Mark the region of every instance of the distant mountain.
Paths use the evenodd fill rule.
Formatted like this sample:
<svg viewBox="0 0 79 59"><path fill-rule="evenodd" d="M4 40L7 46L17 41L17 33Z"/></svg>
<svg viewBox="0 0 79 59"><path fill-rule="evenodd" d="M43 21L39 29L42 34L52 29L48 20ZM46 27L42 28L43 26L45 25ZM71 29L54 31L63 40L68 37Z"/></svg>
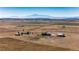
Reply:
<svg viewBox="0 0 79 59"><path fill-rule="evenodd" d="M48 15L44 15L35 14L31 15L25 17L27 18L49 18L53 19L53 17Z"/></svg>
<svg viewBox="0 0 79 59"><path fill-rule="evenodd" d="M19 17L21 16L12 16L9 18L10 17L4 18L0 18L0 20L28 20L41 21L41 20L46 21L46 20L49 21L64 21L68 20L66 21L71 20L79 20L79 17L56 17L48 15L35 14L31 14L33 15L23 16Z"/></svg>
<svg viewBox="0 0 79 59"><path fill-rule="evenodd" d="M64 20L79 20L79 17L70 17L68 18L64 18Z"/></svg>

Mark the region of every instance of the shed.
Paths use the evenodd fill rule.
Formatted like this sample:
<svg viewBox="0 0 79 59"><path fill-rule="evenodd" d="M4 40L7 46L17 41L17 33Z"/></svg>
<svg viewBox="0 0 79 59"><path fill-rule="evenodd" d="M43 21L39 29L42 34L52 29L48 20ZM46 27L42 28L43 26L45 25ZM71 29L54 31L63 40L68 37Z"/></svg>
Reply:
<svg viewBox="0 0 79 59"><path fill-rule="evenodd" d="M57 37L65 37L65 34L63 33L57 33Z"/></svg>

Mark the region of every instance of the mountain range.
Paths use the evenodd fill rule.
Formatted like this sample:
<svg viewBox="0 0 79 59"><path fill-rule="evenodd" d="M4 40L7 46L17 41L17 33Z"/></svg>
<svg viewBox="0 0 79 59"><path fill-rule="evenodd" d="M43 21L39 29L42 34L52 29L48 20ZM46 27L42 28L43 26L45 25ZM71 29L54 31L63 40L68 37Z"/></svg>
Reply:
<svg viewBox="0 0 79 59"><path fill-rule="evenodd" d="M71 20L79 20L79 19L78 15L77 17L57 17L46 15L33 14L33 15L26 16L26 18L43 18L54 19L58 19Z"/></svg>
<svg viewBox="0 0 79 59"><path fill-rule="evenodd" d="M61 19L66 20L79 20L79 19L78 15L77 17L56 17L48 15L41 15L37 14L33 14L31 15L19 17L18 16L6 17L9 18L12 19L10 18L22 19L37 19L35 20L39 19L37 20L41 19L45 19L43 20L47 19L51 19L55 20L53 19L58 20L60 19L61 21Z"/></svg>

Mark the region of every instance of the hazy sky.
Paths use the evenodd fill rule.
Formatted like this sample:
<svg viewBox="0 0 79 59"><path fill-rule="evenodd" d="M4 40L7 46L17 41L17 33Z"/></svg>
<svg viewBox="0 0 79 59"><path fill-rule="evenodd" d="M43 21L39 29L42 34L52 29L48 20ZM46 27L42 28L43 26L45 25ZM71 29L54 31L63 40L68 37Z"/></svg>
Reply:
<svg viewBox="0 0 79 59"><path fill-rule="evenodd" d="M7 17L25 17L29 15L37 14L42 15L47 15L57 17L76 17L77 16L78 18L79 14L79 7L0 7L0 18Z"/></svg>

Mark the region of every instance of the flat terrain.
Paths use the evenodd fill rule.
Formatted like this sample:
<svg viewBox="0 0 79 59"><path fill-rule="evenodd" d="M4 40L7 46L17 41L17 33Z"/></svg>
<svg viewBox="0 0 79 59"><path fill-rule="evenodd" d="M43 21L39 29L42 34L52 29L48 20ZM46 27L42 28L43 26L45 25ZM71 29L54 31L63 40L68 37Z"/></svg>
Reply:
<svg viewBox="0 0 79 59"><path fill-rule="evenodd" d="M15 51L62 51L67 50L65 51L79 50L79 26L71 25L66 25L64 29L63 26L64 25L53 24L53 22L49 23L51 22L47 22L43 23L45 22L40 23L32 22L17 22L19 21L15 22L16 21L12 22L4 21L5 22L1 21L0 22L0 50ZM55 37L57 36L53 37L44 37L40 35L42 32L49 32L53 33L57 35L57 33L64 32L66 36L67 37ZM19 36L15 36L15 33L19 32L17 31L22 32L23 28L25 33L26 32L28 31L33 33L34 34Z"/></svg>
<svg viewBox="0 0 79 59"><path fill-rule="evenodd" d="M57 47L52 46L42 45L28 42L24 41L11 38L0 38L0 50L5 51L9 51L7 50L12 51L47 51L45 50L50 51L54 50L53 51L59 50L60 51L64 50L68 50L70 49Z"/></svg>

